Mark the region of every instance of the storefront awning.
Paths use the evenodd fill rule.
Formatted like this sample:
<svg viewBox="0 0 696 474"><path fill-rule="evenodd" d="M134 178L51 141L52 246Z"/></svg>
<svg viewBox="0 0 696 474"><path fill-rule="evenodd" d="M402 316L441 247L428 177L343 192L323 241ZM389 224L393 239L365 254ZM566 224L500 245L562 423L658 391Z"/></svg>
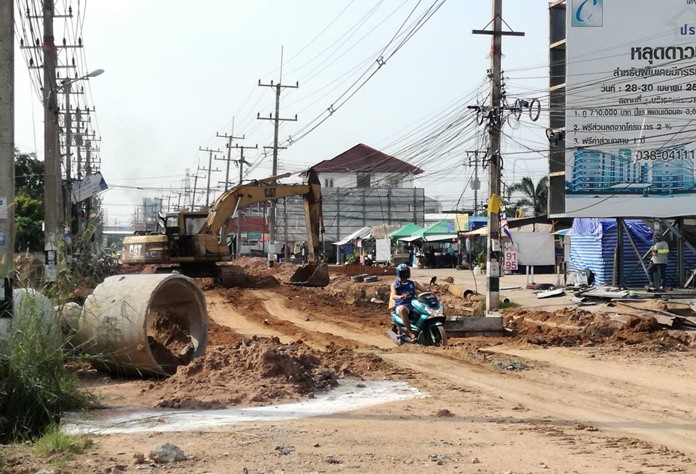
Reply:
<svg viewBox="0 0 696 474"><path fill-rule="evenodd" d="M339 241L333 243L333 245L341 246L349 243L355 240L364 239L370 237L372 233L372 229L370 226L366 226L353 233Z"/></svg>
<svg viewBox="0 0 696 474"><path fill-rule="evenodd" d="M400 238L397 240L407 242L411 242L422 239L424 238L420 235L414 235L416 236L412 236Z"/></svg>
<svg viewBox="0 0 696 474"><path fill-rule="evenodd" d="M451 234L438 234L425 236L424 239L427 242L446 241L455 240L459 237L458 236L455 232Z"/></svg>
<svg viewBox="0 0 696 474"><path fill-rule="evenodd" d="M473 231L467 232L461 232L460 235L464 237L476 236L477 235L484 236L488 235L488 228L489 227L485 226L480 228Z"/></svg>

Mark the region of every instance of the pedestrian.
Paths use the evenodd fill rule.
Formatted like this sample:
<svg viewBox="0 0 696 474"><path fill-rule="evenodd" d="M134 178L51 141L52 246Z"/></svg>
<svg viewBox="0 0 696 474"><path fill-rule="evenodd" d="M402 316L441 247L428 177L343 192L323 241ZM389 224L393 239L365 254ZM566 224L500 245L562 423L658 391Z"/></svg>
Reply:
<svg viewBox="0 0 696 474"><path fill-rule="evenodd" d="M666 284L666 271L669 253L669 246L662 235L655 234L654 243L650 250L651 252L651 262L648 268L648 273L650 284L651 286L659 291L663 291Z"/></svg>

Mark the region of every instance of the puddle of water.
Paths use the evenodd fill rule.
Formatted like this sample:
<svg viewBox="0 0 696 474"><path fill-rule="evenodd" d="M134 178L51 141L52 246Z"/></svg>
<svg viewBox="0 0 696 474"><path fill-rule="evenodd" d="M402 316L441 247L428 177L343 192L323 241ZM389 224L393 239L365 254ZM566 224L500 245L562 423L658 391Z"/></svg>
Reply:
<svg viewBox="0 0 696 474"><path fill-rule="evenodd" d="M87 433L92 434L139 433L152 432L177 432L209 429L246 422L269 421L278 421L335 414L386 403L425 397L425 393L420 391L404 382L388 381L343 381L340 386L313 399L290 404L234 409L210 410L180 410L124 408L94 411L87 413L70 413L63 419L63 431L69 434Z"/></svg>

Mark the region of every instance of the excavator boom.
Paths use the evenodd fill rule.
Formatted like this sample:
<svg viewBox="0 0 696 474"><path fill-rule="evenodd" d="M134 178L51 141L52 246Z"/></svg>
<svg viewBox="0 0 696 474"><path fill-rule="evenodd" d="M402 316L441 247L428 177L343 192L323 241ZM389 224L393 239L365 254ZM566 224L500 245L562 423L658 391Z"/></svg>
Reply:
<svg viewBox="0 0 696 474"><path fill-rule="evenodd" d="M167 217L163 234L132 236L124 239L123 263L132 264L178 265L184 273L190 276L216 276L227 286L243 280L243 272L240 266L219 264L230 259L230 253L223 236L218 235L226 222L238 209L252 204L295 196L303 196L307 223L307 236L309 264L301 267L291 279L292 283L310 286L326 286L328 282L328 269L325 264L317 265L317 257L321 251L320 235L323 231L322 198L319 180L314 170L310 169L306 172L304 184L280 184L277 180L288 175L276 176L238 186L227 191L218 198L209 212L201 211L184 211Z"/></svg>
<svg viewBox="0 0 696 474"><path fill-rule="evenodd" d="M238 209L261 202L300 195L304 197L305 214L307 221L307 236L309 261L314 262L321 251L320 235L323 231L323 222L321 189L320 182L316 173L312 168L306 172L304 184L280 184L275 181L279 178L286 177L288 174L255 181L232 188L221 195L213 204L206 220L198 233L203 234L217 234L230 216L234 215Z"/></svg>

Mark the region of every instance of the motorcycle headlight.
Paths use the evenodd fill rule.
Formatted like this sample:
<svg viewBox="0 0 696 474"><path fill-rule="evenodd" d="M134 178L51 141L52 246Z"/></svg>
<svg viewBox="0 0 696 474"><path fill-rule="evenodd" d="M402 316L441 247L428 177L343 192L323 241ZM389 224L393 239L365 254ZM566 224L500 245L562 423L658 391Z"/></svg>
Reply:
<svg viewBox="0 0 696 474"><path fill-rule="evenodd" d="M444 314L442 306L437 307L439 308L428 308L428 313L430 317L434 317L443 316Z"/></svg>

